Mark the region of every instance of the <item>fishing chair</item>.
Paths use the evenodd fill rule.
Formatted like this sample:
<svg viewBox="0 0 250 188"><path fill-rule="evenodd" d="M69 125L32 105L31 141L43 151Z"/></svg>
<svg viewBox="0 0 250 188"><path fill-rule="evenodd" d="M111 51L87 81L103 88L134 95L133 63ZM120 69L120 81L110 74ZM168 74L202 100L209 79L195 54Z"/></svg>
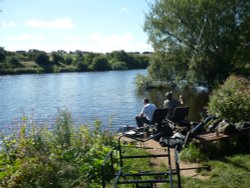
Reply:
<svg viewBox="0 0 250 188"><path fill-rule="evenodd" d="M174 115L174 116L171 120L169 119L166 120L169 124L172 129L178 128L181 129L185 130L185 132L189 130L191 126L189 121L187 121L187 117L189 113L189 107L187 106L183 106L185 107L179 107L175 108ZM180 132L182 132L181 130Z"/></svg>
<svg viewBox="0 0 250 188"><path fill-rule="evenodd" d="M168 109L160 108L158 108L154 111L152 119L150 123L145 123L143 126L124 133L125 135L130 137L131 138L145 138L154 137L154 140L159 141L160 137L165 136L172 136L172 130L169 125L169 124L166 120L166 118L168 113Z"/></svg>
<svg viewBox="0 0 250 188"><path fill-rule="evenodd" d="M163 124L165 119L166 119L168 113L168 109L160 108L156 109L155 110L152 118L151 125L159 124L157 125L159 125Z"/></svg>
<svg viewBox="0 0 250 188"><path fill-rule="evenodd" d="M182 124L180 123L185 122L187 117L189 113L189 107L187 106L183 107L177 107L174 112L174 116L172 120L174 123Z"/></svg>
<svg viewBox="0 0 250 188"><path fill-rule="evenodd" d="M166 118L168 113L168 109L162 108L157 108L154 112L150 125L144 125L144 132L148 133L147 134L155 137L154 140L159 141L160 137L165 136L171 136L172 134L172 130L169 125L167 121L166 123ZM160 136L155 136L158 134Z"/></svg>

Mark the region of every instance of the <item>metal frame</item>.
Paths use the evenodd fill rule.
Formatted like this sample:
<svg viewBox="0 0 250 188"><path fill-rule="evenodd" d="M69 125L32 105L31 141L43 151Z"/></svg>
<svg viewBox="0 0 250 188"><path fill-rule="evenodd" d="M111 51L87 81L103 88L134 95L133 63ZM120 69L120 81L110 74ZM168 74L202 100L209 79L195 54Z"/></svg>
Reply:
<svg viewBox="0 0 250 188"><path fill-rule="evenodd" d="M112 174L114 177L115 173L114 167L113 156L113 150L111 151L107 154L101 167L102 179L102 187L105 188L106 186L106 175L105 171L107 166L108 160L110 160L110 164L109 166L111 169Z"/></svg>
<svg viewBox="0 0 250 188"><path fill-rule="evenodd" d="M136 185L136 188L140 188L140 184L148 184L152 187L157 183L168 183L170 188L175 187L181 188L181 180L179 162L177 147L178 146L173 146L174 150L175 160L175 168L172 167L171 158L170 146L166 146L166 152L165 154L161 154L155 155L157 154L139 155L123 155L124 147L128 148L132 146L123 146L121 140L124 136L125 137L129 138L138 142L142 142L143 143L160 136L161 132L148 138L139 138L124 134L119 137L118 138L118 143L119 161L120 167L119 171L115 174L114 173L115 177L113 188L117 188L119 184L132 184ZM164 171L148 172L128 173L124 172L124 165L123 161L127 159L150 158L154 158L156 157L164 157L168 160L168 165L167 169L163 172ZM106 178L105 172L105 168L109 158L111 163L111 168L114 169L113 166L113 160L112 156L113 154L111 151L106 157L102 166L102 178L103 176L102 182L103 188L105 188L106 184L105 183L105 176ZM157 175L164 175L165 177L161 179L158 179L152 178L148 180L143 179L139 178L145 176L151 177ZM177 176L177 182L173 180L173 176ZM133 179L131 180L126 180L127 177L133 177ZM146 148L144 147L136 147L139 148ZM150 149L154 149L152 148L147 148Z"/></svg>

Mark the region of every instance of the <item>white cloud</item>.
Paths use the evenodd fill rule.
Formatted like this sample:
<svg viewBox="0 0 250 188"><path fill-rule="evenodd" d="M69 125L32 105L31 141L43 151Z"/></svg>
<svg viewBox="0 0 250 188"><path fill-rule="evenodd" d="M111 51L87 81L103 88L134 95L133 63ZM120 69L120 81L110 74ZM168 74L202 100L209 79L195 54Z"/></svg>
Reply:
<svg viewBox="0 0 250 188"><path fill-rule="evenodd" d="M15 26L15 23L13 21L5 22L7 21L2 21L1 26L1 27L6 28L11 28Z"/></svg>
<svg viewBox="0 0 250 188"><path fill-rule="evenodd" d="M98 33L94 33L87 36L87 40L99 43L108 44L122 44L131 42L134 38L134 36L130 34L126 34L120 35L117 34L105 35Z"/></svg>
<svg viewBox="0 0 250 188"><path fill-rule="evenodd" d="M47 38L40 34L29 35L31 34L24 34L16 36L12 36L8 38L10 40L6 46L6 49L11 51L20 50L38 49L39 50L47 51L47 52L60 50L71 51L80 50L84 51L97 52L105 53L119 50L123 50L127 52L133 52L137 51L138 52L153 51L151 46L145 42L141 41L137 41L133 35L129 33L125 34L115 34L105 35L101 33L92 33L85 37L80 35L66 35L58 39L52 38Z"/></svg>
<svg viewBox="0 0 250 188"><path fill-rule="evenodd" d="M124 7L119 10L123 12L128 12L129 10L125 7Z"/></svg>
<svg viewBox="0 0 250 188"><path fill-rule="evenodd" d="M40 34L31 35L29 34L23 34L16 36L12 36L8 37L9 40L16 41L24 41L39 40L43 40L44 38L44 36Z"/></svg>
<svg viewBox="0 0 250 188"><path fill-rule="evenodd" d="M82 41L82 37L80 36L71 35L67 35L63 37L65 38L64 39L68 41L73 41L71 42L76 41Z"/></svg>
<svg viewBox="0 0 250 188"><path fill-rule="evenodd" d="M24 23L28 26L38 28L42 28L59 29L69 29L74 28L75 25L74 24L70 18L63 18L59 19L51 21L38 20L36 19L28 20Z"/></svg>
<svg viewBox="0 0 250 188"><path fill-rule="evenodd" d="M152 48L147 43L141 42L136 41L133 35L131 34L124 34L120 35L118 34L104 35L100 33L93 33L88 36L84 44L87 44L89 51L100 52L111 52L116 50L135 51L143 52L146 51L152 51Z"/></svg>

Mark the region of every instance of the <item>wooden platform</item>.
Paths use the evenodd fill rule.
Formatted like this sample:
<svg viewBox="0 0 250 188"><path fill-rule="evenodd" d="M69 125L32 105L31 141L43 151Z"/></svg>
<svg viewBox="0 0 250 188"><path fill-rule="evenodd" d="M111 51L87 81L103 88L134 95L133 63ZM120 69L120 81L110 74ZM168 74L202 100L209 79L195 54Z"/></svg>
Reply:
<svg viewBox="0 0 250 188"><path fill-rule="evenodd" d="M207 133L198 135L194 138L197 140L204 143L208 142L212 142L215 141L229 138L229 135L221 134L223 133L219 133L213 132L215 133Z"/></svg>

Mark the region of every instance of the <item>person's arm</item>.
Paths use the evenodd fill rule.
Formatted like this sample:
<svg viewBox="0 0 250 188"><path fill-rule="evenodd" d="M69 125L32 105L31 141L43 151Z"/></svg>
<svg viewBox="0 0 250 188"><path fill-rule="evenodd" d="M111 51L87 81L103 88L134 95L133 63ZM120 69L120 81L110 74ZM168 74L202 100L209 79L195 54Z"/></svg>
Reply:
<svg viewBox="0 0 250 188"><path fill-rule="evenodd" d="M143 107L139 115L137 116L142 117L144 116L144 107Z"/></svg>
<svg viewBox="0 0 250 188"><path fill-rule="evenodd" d="M166 100L163 102L163 108L168 108L168 102L170 101Z"/></svg>
<svg viewBox="0 0 250 188"><path fill-rule="evenodd" d="M182 95L179 95L179 101L182 106L184 104L183 100Z"/></svg>

